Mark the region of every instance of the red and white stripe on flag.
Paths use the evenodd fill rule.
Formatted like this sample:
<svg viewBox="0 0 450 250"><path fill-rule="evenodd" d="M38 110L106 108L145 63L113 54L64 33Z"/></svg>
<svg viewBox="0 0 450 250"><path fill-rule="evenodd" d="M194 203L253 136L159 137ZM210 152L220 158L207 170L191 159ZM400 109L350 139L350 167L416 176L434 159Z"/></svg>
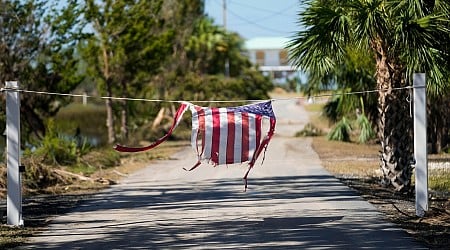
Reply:
<svg viewBox="0 0 450 250"><path fill-rule="evenodd" d="M261 140L262 115L258 114L229 110L228 108L207 108L196 106L191 106L192 118L192 129L193 131L191 141L192 146L197 152L200 161L207 160L217 165L239 163L251 160L260 144Z"/></svg>

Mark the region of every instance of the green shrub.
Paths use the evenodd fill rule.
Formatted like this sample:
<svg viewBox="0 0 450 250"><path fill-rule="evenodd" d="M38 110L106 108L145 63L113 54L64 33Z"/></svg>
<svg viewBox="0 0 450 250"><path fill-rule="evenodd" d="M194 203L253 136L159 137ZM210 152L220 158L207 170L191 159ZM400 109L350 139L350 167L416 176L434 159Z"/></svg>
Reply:
<svg viewBox="0 0 450 250"><path fill-rule="evenodd" d="M25 154L33 154L38 157L42 157L43 163L51 165L69 165L77 163L80 157L90 151L92 147L87 140L79 137L71 137L62 135L58 133L55 125L53 120L49 120L47 124L47 129L46 134L34 152L28 150Z"/></svg>
<svg viewBox="0 0 450 250"><path fill-rule="evenodd" d="M111 148L112 149L101 149L89 152L89 153L82 157L82 161L87 164L88 164L97 168L108 168L116 166L120 164L120 154L116 151Z"/></svg>
<svg viewBox="0 0 450 250"><path fill-rule="evenodd" d="M342 141L349 142L350 140L350 134L352 129L351 125L349 121L346 117L343 117L334 127L329 133L327 137L329 139L327 140Z"/></svg>
<svg viewBox="0 0 450 250"><path fill-rule="evenodd" d="M358 139L360 143L365 143L375 137L375 133L373 129L372 128L371 124L367 117L366 118L365 114L360 114L359 116L358 114L357 122L360 129L360 134Z"/></svg>
<svg viewBox="0 0 450 250"><path fill-rule="evenodd" d="M307 123L304 128L300 131L296 132L295 136L298 137L316 136L320 136L323 134L322 130L318 128L314 125L311 123Z"/></svg>

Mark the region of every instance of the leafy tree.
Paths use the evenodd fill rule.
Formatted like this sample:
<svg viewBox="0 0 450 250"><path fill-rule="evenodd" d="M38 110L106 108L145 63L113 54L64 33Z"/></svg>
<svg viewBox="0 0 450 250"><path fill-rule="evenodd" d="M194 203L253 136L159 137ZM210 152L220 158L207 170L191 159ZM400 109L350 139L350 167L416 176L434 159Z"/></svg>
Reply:
<svg viewBox="0 0 450 250"><path fill-rule="evenodd" d="M190 22L190 36L185 40L181 50L177 51L178 55L184 55L168 61L167 68L174 69L171 71L166 71L156 76L156 81L160 82L159 98L177 100L190 100L194 101L223 100L262 99L268 98L267 92L273 88L273 86L270 80L254 69L248 59L244 54L243 39L235 33L228 33L223 28L213 24L213 20L194 11L192 15L197 16L197 19L189 19L185 22ZM229 58L230 64L230 78L224 77L225 63L225 58Z"/></svg>
<svg viewBox="0 0 450 250"><path fill-rule="evenodd" d="M192 36L197 22L204 16L204 5L202 0L188 0L184 1L170 0L165 0L160 14L164 20L162 29L172 31L173 37L171 42L172 52L162 66L163 70L154 76L151 81L152 87L152 91L148 91L148 97L152 98L168 100L174 100L178 99L174 92L183 87L190 78L185 76L190 75L192 69L190 59L188 55L187 45L189 40ZM150 110L169 110L173 111L175 108L173 104L165 103L157 103L147 105L154 108Z"/></svg>
<svg viewBox="0 0 450 250"><path fill-rule="evenodd" d="M188 43L196 29L198 21L204 17L204 4L202 0L187 0L183 1L173 0L165 0L163 6L161 15L165 19L163 28L172 31L175 37L172 44L172 54L170 58L164 66L167 72L179 72L176 74L181 74L192 70L190 64L190 58L188 58L188 49L186 49Z"/></svg>
<svg viewBox="0 0 450 250"><path fill-rule="evenodd" d="M107 0L102 2L86 0L85 19L92 27L94 32L85 45L83 54L88 66L88 72L99 85L100 92L109 96L120 96L125 97L141 95L142 91L153 75L160 71L163 63L172 52L172 44L174 37L173 30L162 29L165 21L160 14L164 0L144 1ZM108 143L116 142L115 127L115 112L119 112L121 137L124 141L128 137L129 115L129 103L121 100L118 105L114 105L111 99L105 101L107 113Z"/></svg>
<svg viewBox="0 0 450 250"><path fill-rule="evenodd" d="M224 29L213 24L213 20L205 17L198 20L197 21L194 27L193 34L188 40L186 49L190 64L190 68L199 74L218 73L217 71L213 72L218 65L213 61L217 60L217 55L225 56L224 52L226 51L228 46L226 43L226 32ZM223 72L224 68L222 64L222 69L218 72Z"/></svg>
<svg viewBox="0 0 450 250"><path fill-rule="evenodd" d="M83 78L77 74L76 46L80 38L79 21L78 15L80 10L75 0L68 1L66 6L62 8L57 8L46 1L33 0L23 1L16 0L8 1L0 0L0 80L2 84L8 80L19 80L20 89L67 93L74 89ZM55 96L30 94L21 94L21 113L24 120L22 132L23 138L29 141L31 134L41 137L45 132L44 119L55 114L66 101L64 98ZM5 113L2 104L0 113Z"/></svg>
<svg viewBox="0 0 450 250"><path fill-rule="evenodd" d="M199 82L204 83L195 88L191 86L183 90L184 96L188 95L195 100L209 100L220 99L224 100L249 99L263 99L268 98L267 94L273 87L272 83L252 66L249 60L245 55L244 41L238 34L230 32L226 32L223 28L213 24L213 20L207 17L203 17L196 22L192 35L188 41L186 48L191 72L196 72L197 77L201 78ZM225 69L225 58L229 58L229 78L224 77Z"/></svg>
<svg viewBox="0 0 450 250"><path fill-rule="evenodd" d="M357 48L375 56L374 62L376 85L378 92L378 136L381 143L380 160L380 165L384 175L383 180L385 184L391 184L398 190L408 189L411 183L412 131L411 125L412 121L409 115L409 103L405 101L409 95L408 91L396 89L410 86L413 72L421 71L427 73L428 81L428 89L432 92L441 94L448 85L448 78L446 74L448 70L448 42L450 10L448 1L373 0L345 0L339 1L313 0L308 2L308 7L299 16L300 22L306 29L297 33L288 46L293 55L292 60L295 64L305 69L318 78L335 70L337 66L342 63L349 47Z"/></svg>
<svg viewBox="0 0 450 250"><path fill-rule="evenodd" d="M240 77L244 71L252 65L246 56L244 56L244 40L236 33L225 31L223 28L213 24L213 20L207 17L202 17L196 24L193 33L188 42L187 47L188 58L190 59L192 69L201 74L209 74L211 75L224 74L225 68L226 58L229 58L230 77Z"/></svg>

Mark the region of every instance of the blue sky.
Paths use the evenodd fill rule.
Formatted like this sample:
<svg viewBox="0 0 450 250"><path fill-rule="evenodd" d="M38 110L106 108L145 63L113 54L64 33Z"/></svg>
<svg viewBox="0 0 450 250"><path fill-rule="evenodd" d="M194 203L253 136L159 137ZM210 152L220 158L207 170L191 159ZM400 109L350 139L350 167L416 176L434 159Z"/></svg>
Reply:
<svg viewBox="0 0 450 250"><path fill-rule="evenodd" d="M227 6L227 30L238 32L243 37L247 39L258 37L276 36L281 37L292 37L296 31L300 29L297 23L297 14L300 10L300 0L226 0ZM216 24L223 25L223 0L205 0L205 10L206 14L214 19Z"/></svg>

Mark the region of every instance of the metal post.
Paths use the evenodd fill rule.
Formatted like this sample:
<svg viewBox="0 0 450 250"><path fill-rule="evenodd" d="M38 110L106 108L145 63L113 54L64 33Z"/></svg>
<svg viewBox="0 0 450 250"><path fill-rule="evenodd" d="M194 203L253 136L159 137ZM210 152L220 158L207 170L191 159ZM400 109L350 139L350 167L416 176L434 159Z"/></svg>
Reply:
<svg viewBox="0 0 450 250"><path fill-rule="evenodd" d="M19 92L15 91L10 91L6 90L6 120L7 154L7 225L23 226L22 211L21 177L19 169L20 163L20 99ZM18 82L14 81L6 81L6 89L18 89Z"/></svg>
<svg viewBox="0 0 450 250"><path fill-rule="evenodd" d="M417 73L413 75L414 99L414 146L415 168L415 182L416 200L415 204L417 216L422 217L425 215L425 211L428 211L428 178L427 155L427 134L426 99L426 88L425 73Z"/></svg>

